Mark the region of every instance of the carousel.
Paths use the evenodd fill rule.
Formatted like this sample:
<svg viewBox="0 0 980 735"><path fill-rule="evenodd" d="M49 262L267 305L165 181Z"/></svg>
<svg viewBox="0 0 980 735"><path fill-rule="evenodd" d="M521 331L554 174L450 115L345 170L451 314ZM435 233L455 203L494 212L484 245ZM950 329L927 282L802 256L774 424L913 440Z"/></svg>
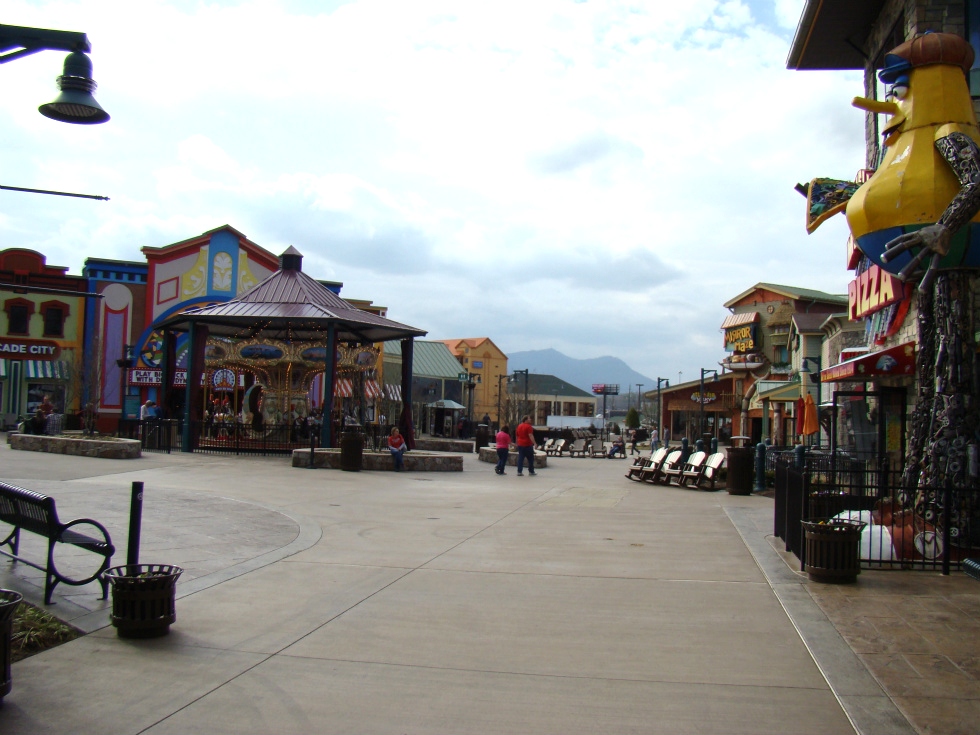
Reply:
<svg viewBox="0 0 980 735"><path fill-rule="evenodd" d="M163 401L165 406L184 405L182 448L190 452L202 442L221 441L232 435L259 440L271 431L282 431L297 425L316 426L322 447L332 446L344 419L364 423L365 393L378 392L378 370L381 363L380 342L400 339L402 347L401 392L404 406L397 423L410 442L414 444L414 426L411 411L411 384L413 340L427 332L353 307L328 288L302 272L302 255L291 246L280 257L280 269L249 291L228 301L175 314L153 325L162 335ZM176 339L180 333L187 333L187 375L201 374L202 380L187 380L184 387L174 386ZM184 401L173 401L173 392L185 390Z"/></svg>

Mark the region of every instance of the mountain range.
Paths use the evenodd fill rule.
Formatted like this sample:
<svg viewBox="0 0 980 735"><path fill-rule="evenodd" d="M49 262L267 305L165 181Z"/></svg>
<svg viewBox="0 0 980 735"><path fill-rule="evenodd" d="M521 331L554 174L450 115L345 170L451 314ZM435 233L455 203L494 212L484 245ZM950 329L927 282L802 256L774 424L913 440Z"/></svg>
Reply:
<svg viewBox="0 0 980 735"><path fill-rule="evenodd" d="M508 368L511 372L516 369L527 369L533 374L550 374L562 379L588 393L592 393L592 385L598 383L617 383L620 387L620 392L624 397L631 389L635 394L638 384L642 384L646 390L650 390L651 385L655 386L656 381L635 371L619 358L608 356L586 359L578 359L570 357L554 349L547 349L508 353Z"/></svg>

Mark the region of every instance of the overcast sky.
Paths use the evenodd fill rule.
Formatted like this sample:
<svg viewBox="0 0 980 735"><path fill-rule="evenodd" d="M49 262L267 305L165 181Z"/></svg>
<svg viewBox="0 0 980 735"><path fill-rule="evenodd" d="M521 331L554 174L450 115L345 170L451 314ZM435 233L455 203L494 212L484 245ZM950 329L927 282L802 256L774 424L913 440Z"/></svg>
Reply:
<svg viewBox="0 0 980 735"><path fill-rule="evenodd" d="M804 230L804 200L792 186L819 175L851 179L864 162L863 115L849 101L863 91L860 72L788 72L785 61L804 0L487 0L260 0L253 2L173 0L4 1L2 23L87 32L99 100L113 120L98 126L65 125L41 117L36 107L53 99L65 53L47 51L0 66L4 103L0 111L0 184L110 196L106 202L0 191L0 248L30 247L77 275L86 256L142 261L141 246L163 247L228 223L276 255L292 244L305 255L304 270L313 277L344 282L343 295L388 306L390 318L427 330L432 339L489 336L506 352L552 347L574 358L616 355L645 375L692 378L724 357L720 329L726 301L761 281L846 293L846 223L838 216L809 237Z"/></svg>

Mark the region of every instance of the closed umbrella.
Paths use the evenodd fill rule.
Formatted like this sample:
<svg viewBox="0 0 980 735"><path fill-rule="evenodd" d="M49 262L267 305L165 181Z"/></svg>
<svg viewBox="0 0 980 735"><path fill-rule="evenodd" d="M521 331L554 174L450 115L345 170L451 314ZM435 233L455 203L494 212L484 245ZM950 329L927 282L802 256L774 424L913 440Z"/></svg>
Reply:
<svg viewBox="0 0 980 735"><path fill-rule="evenodd" d="M817 409L812 395L808 393L805 398L804 402L803 419L803 426L802 430L804 435L812 435L819 432L819 426L817 414Z"/></svg>

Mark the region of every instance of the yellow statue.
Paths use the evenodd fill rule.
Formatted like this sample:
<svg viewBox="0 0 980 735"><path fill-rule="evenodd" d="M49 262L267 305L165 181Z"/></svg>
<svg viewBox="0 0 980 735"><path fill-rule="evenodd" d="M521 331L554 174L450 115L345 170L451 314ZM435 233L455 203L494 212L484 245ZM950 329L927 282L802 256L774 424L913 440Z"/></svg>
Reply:
<svg viewBox="0 0 980 735"><path fill-rule="evenodd" d="M973 49L963 38L950 34L929 32L899 46L886 55L886 66L878 75L888 88L885 102L856 97L852 103L861 109L890 115L883 128L885 156L872 177L861 186L846 205L846 218L858 246L870 259L905 280L928 265L919 290L927 291L939 268L980 267L980 186L980 135L965 75L975 59Z"/></svg>

